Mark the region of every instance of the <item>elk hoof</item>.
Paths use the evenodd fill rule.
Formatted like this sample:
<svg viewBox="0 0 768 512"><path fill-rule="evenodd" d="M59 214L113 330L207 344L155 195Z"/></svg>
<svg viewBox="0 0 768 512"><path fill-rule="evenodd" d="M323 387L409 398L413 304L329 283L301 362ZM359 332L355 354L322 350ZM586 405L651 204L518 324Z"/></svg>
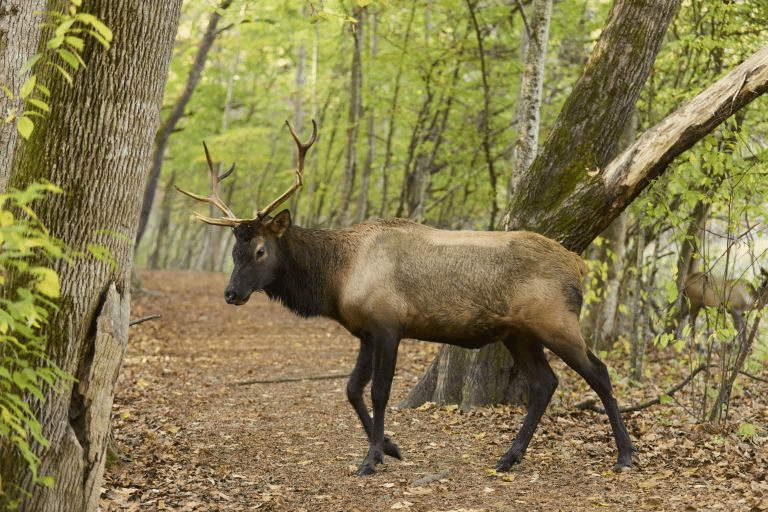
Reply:
<svg viewBox="0 0 768 512"><path fill-rule="evenodd" d="M364 462L359 466L355 475L359 477L367 476L371 475L375 473L375 466L370 465Z"/></svg>
<svg viewBox="0 0 768 512"><path fill-rule="evenodd" d="M402 456L399 448L397 444L393 443L389 437L385 436L383 442L382 448L384 454L402 461Z"/></svg>
<svg viewBox="0 0 768 512"><path fill-rule="evenodd" d="M522 457L516 454L507 452L498 461L495 466L495 471L500 472L505 472L510 470L513 466L521 463Z"/></svg>
<svg viewBox="0 0 768 512"><path fill-rule="evenodd" d="M356 475L361 477L364 476L368 476L374 474L376 465L379 464L383 464L383 456L381 450L376 450L372 446L357 470Z"/></svg>
<svg viewBox="0 0 768 512"><path fill-rule="evenodd" d="M619 456L617 463L613 467L613 471L624 471L632 469L633 465L633 456L634 452L630 452L629 454L623 456Z"/></svg>

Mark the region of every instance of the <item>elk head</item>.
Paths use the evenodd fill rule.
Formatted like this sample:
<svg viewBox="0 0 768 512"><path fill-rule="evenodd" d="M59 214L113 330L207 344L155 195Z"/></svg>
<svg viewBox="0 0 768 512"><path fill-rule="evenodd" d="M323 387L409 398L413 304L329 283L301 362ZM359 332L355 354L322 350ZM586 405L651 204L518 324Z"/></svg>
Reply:
<svg viewBox="0 0 768 512"><path fill-rule="evenodd" d="M315 141L317 136L317 123L313 120L313 132L308 142L302 142L288 122L286 122L297 147L297 167L295 181L285 192L250 218L237 218L220 197L219 183L233 172L234 165L222 175L218 176L206 145L203 143L210 175L210 193L206 196L199 195L177 188L182 193L199 201L209 203L221 210L224 216L220 218L211 218L195 212L196 219L211 225L232 227L235 235L235 243L233 249L234 268L225 292L225 299L229 304L240 305L245 304L254 290L267 290L277 277L280 260L278 240L291 224L290 214L286 209L273 217L268 216L272 211L291 197L303 183L304 161L306 153Z"/></svg>

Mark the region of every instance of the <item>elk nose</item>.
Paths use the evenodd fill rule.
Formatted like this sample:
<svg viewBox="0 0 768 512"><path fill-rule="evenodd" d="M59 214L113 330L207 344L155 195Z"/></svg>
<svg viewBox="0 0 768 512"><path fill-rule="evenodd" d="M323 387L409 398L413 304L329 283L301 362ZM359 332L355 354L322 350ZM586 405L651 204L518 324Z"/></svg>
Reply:
<svg viewBox="0 0 768 512"><path fill-rule="evenodd" d="M229 289L226 289L224 294L225 300L228 304L235 304L237 303L236 298L236 294L233 290Z"/></svg>

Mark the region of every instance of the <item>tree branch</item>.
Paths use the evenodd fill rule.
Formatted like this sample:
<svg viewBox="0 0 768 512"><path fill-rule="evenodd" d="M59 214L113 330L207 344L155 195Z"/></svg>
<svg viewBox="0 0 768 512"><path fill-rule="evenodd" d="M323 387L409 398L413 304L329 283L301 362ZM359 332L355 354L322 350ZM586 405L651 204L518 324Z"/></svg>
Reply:
<svg viewBox="0 0 768 512"><path fill-rule="evenodd" d="M623 407L618 410L622 413L640 411L653 405L660 404L662 396L672 396L678 391L684 387L699 373L711 365L702 364L694 369L689 376L680 383L674 386L659 396L651 400L636 405ZM600 413L605 413L604 409L595 405L595 399L588 399L574 406L576 409L589 410Z"/></svg>

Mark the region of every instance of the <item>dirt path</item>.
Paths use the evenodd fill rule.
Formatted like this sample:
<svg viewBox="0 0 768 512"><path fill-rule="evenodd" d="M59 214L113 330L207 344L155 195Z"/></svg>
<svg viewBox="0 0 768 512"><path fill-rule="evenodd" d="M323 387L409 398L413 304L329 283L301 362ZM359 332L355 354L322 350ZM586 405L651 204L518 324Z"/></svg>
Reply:
<svg viewBox="0 0 768 512"><path fill-rule="evenodd" d="M734 399L733 427L713 434L687 420L676 407L659 407L627 416L628 427L640 450L638 468L627 472L611 472L616 453L605 416L576 410L572 406L590 395L569 369L552 362L562 382L532 442L523 465L511 473L495 475L489 470L509 445L525 411L523 407L494 407L463 413L452 407L429 406L416 410L388 410L387 429L403 450L404 461L391 460L372 477L358 478L353 473L367 449L364 433L344 394L345 376L354 364L358 342L335 323L322 319L304 321L259 295L239 309L223 302L225 275L172 272L143 273L147 293L134 300L132 318L159 313L163 318L132 326L130 346L121 373L113 414L117 460L107 469L101 510L197 510L362 511L391 510L429 511L564 510L768 510L768 441L764 433L744 442L734 433L740 421L768 425L768 385L748 381ZM403 397L435 355L437 346L406 340L400 351L391 404ZM620 378L615 391L621 404L636 400ZM280 382L238 384L255 380Z"/></svg>

